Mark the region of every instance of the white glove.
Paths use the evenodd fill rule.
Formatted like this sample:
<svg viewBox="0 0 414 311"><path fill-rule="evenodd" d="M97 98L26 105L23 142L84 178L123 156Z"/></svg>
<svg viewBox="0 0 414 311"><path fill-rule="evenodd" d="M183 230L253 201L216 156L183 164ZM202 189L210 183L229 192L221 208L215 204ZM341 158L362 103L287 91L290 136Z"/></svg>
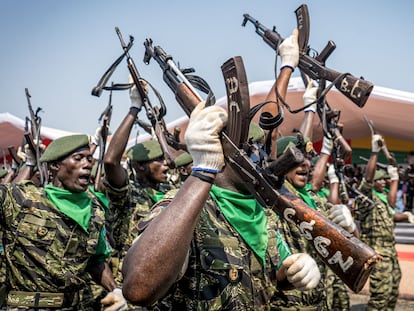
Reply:
<svg viewBox="0 0 414 311"><path fill-rule="evenodd" d="M101 145L100 144L101 138L101 126L98 126L95 131L95 132L94 136L91 136L90 139L91 144L93 144L97 146Z"/></svg>
<svg viewBox="0 0 414 311"><path fill-rule="evenodd" d="M398 168L394 166L390 165L388 165L387 168L388 175L389 175L391 180L393 181L395 180L399 180L399 177Z"/></svg>
<svg viewBox="0 0 414 311"><path fill-rule="evenodd" d="M305 91L303 95L304 106L306 106L314 102L314 104L313 104L308 107L304 109L304 112L313 111L311 112L316 112L317 104L316 102L317 98L317 94L318 88L313 81L310 81L307 86Z"/></svg>
<svg viewBox="0 0 414 311"><path fill-rule="evenodd" d="M330 208L328 218L330 219L336 224L340 226L350 233L354 232L356 228L356 226L352 217L351 213L349 209L346 205L342 204L335 204Z"/></svg>
<svg viewBox="0 0 414 311"><path fill-rule="evenodd" d="M223 152L219 134L222 129L226 126L228 117L227 111L221 107L213 105L205 108L205 101L201 101L194 109L191 114L184 138L189 152L193 159L193 169L196 168L212 172L220 172L225 165Z"/></svg>
<svg viewBox="0 0 414 311"><path fill-rule="evenodd" d="M24 149L23 151L21 147L18 148L17 154L27 166L35 166L37 165L36 160L36 156L32 151L29 146L29 144L25 144ZM43 146L45 145L40 145Z"/></svg>
<svg viewBox="0 0 414 311"><path fill-rule="evenodd" d="M379 152L381 150L383 142L383 138L382 136L378 134L374 134L372 137L372 152Z"/></svg>
<svg viewBox="0 0 414 311"><path fill-rule="evenodd" d="M116 288L111 292L110 292L101 300L101 304L109 306L104 308L104 311L120 311L127 310L128 308L127 302L123 296L122 291L120 288Z"/></svg>
<svg viewBox="0 0 414 311"><path fill-rule="evenodd" d="M329 180L331 184L335 183L339 183L339 179L336 173L336 172L335 168L333 164L330 164L328 167L327 173Z"/></svg>
<svg viewBox="0 0 414 311"><path fill-rule="evenodd" d="M321 150L321 154L322 153L330 155L332 153L333 147L333 140L324 136L323 138L323 142Z"/></svg>
<svg viewBox="0 0 414 311"><path fill-rule="evenodd" d="M288 281L294 285L297 289L302 291L309 290L315 288L318 284L321 277L319 269L314 259L309 255L305 253L298 253L291 255L284 260L281 266L286 269L286 273Z"/></svg>
<svg viewBox="0 0 414 311"><path fill-rule="evenodd" d="M278 50L279 54L281 57L281 68L287 66L292 68L292 71L298 65L299 61L299 55L298 34L298 30L294 28L292 35L285 39L279 46Z"/></svg>
<svg viewBox="0 0 414 311"><path fill-rule="evenodd" d="M411 212L407 211L407 212L402 213L408 216L408 222L412 224L414 224L414 216Z"/></svg>
<svg viewBox="0 0 414 311"><path fill-rule="evenodd" d="M131 107L134 107L138 109L139 110L141 110L142 104L143 104L142 99L135 84L129 89L129 94L131 103ZM145 92L146 93L148 93L148 87L146 81L145 81L141 79L140 81L141 85ZM129 83L133 83L134 82L131 75L129 75Z"/></svg>

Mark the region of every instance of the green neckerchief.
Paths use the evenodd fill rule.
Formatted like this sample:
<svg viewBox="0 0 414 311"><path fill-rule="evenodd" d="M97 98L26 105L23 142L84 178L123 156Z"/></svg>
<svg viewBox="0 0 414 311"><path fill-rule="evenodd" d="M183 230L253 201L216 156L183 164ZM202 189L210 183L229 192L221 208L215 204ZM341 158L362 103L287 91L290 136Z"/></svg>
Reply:
<svg viewBox="0 0 414 311"><path fill-rule="evenodd" d="M321 188L317 193L318 196L322 198L328 198L330 193L330 190L326 188Z"/></svg>
<svg viewBox="0 0 414 311"><path fill-rule="evenodd" d="M394 215L395 214L395 210L388 204L387 194L382 192L378 192L377 190L373 189L373 193L388 207L388 212L389 210L390 215Z"/></svg>
<svg viewBox="0 0 414 311"><path fill-rule="evenodd" d="M284 239L282 237L279 231L277 231L277 246L280 257L280 260L277 266L278 270L279 269L285 259L290 255L291 255L291 251L288 245Z"/></svg>
<svg viewBox="0 0 414 311"><path fill-rule="evenodd" d="M88 196L86 192L73 193L67 190L50 185L46 185L45 190L48 199L63 213L75 221L87 232L91 216L92 203L92 199Z"/></svg>
<svg viewBox="0 0 414 311"><path fill-rule="evenodd" d="M152 200L156 203L157 203L163 199L165 195L166 194L162 192L151 188L152 189L147 189L147 193Z"/></svg>
<svg viewBox="0 0 414 311"><path fill-rule="evenodd" d="M303 188L295 188L304 202L309 206L314 209L317 210L316 204L314 200L310 194L309 194L308 190L312 189L312 187L310 184L306 184Z"/></svg>
<svg viewBox="0 0 414 311"><path fill-rule="evenodd" d="M265 264L265 256L268 243L267 220L263 207L260 205L252 195L246 195L227 190L213 185L211 189L210 194L229 222L241 236L246 243L250 246L257 256L262 259L263 265Z"/></svg>
<svg viewBox="0 0 414 311"><path fill-rule="evenodd" d="M100 191L95 191L93 186L89 186L89 191L96 196L101 203L102 203L105 210L108 210L109 205L109 201L105 193L104 193Z"/></svg>

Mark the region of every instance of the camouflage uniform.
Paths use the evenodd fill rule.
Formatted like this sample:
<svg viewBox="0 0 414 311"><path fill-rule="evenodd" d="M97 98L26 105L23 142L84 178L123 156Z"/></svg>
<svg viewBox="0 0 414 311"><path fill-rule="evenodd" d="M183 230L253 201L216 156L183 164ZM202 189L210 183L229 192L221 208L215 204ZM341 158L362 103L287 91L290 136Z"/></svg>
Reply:
<svg viewBox="0 0 414 311"><path fill-rule="evenodd" d="M290 248L292 253L307 253L313 257L317 263L321 274L321 280L316 288L308 291L301 291L294 289L281 292L276 297L274 304L278 306L275 310L288 310L288 308L294 308L294 310L330 310L327 305L326 278L326 274L328 269L324 262L320 258L316 251L308 242L295 224L280 219L279 222L280 231L282 236ZM318 210L323 210L325 205L321 199L315 193L310 192L315 201ZM284 186L292 193L299 196L298 191L286 179Z"/></svg>
<svg viewBox="0 0 414 311"><path fill-rule="evenodd" d="M276 291L276 285L275 274L280 260L277 245L277 215L272 211L266 209L268 238L268 246L266 254L266 262L265 267L255 254L247 245L238 233L228 222L221 211L210 196L205 204L194 232L193 238L189 252L188 265L183 277L171 288L165 299L151 309L156 310L272 310L271 300ZM164 200L155 206L150 215L138 225L143 231L146 225L164 209L172 199L168 193Z"/></svg>
<svg viewBox="0 0 414 311"><path fill-rule="evenodd" d="M85 286L88 265L105 260L105 255L100 255L96 253L100 235L104 224L104 210L97 200L92 197L92 214L87 233L73 220L62 213L48 200L43 189L36 187L31 181L21 183L0 185L0 226L3 232L3 238L7 271L8 300L9 310L85 310L83 305L82 290ZM37 303L38 308L34 308Z"/></svg>
<svg viewBox="0 0 414 311"><path fill-rule="evenodd" d="M394 234L395 223L393 218L394 214L394 210L388 205L387 200L383 200L373 192L373 185L368 183L364 178L359 189L366 196L374 201L374 206L366 204L362 204L360 200L356 199L356 216L360 223L360 239L375 250L379 254L384 258L376 264L370 275L370 301L369 299L367 310L394 310L397 301L399 290L399 285L401 278L401 272L398 260L397 252L395 246L395 232Z"/></svg>

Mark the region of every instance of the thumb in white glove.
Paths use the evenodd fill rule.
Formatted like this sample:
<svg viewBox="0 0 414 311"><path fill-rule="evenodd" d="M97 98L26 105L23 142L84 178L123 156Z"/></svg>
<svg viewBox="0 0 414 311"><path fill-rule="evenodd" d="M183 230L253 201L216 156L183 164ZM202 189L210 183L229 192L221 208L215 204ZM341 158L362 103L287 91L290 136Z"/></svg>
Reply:
<svg viewBox="0 0 414 311"><path fill-rule="evenodd" d="M316 112L317 104L316 102L317 98L317 94L318 88L315 84L313 80L311 80L308 84L305 91L303 95L304 106L310 105L310 106L304 109L304 112L312 111L310 112ZM313 103L312 105L309 104Z"/></svg>
<svg viewBox="0 0 414 311"><path fill-rule="evenodd" d="M135 84L129 89L129 94L131 103L131 107L134 107L138 109L138 110L142 110L141 109L143 102L141 97ZM144 90L145 93L148 93L148 88L146 80L140 80L141 86ZM129 75L129 83L133 83L134 82L131 75Z"/></svg>
<svg viewBox="0 0 414 311"><path fill-rule="evenodd" d="M225 164L223 152L219 134L222 129L226 126L228 115L226 110L221 107L213 105L205 108L205 101L201 101L192 112L190 118L184 137L188 150L193 159L193 169L197 169L216 173L222 170Z"/></svg>
<svg viewBox="0 0 414 311"><path fill-rule="evenodd" d="M299 56L298 33L298 29L294 29L292 35L285 39L283 41L279 46L278 50L279 54L281 57L281 68L288 66L288 67L292 68L292 71L298 65L299 61Z"/></svg>
<svg viewBox="0 0 414 311"><path fill-rule="evenodd" d="M408 219L407 219L409 223L414 224L414 216L411 212L407 211L407 212L402 213L408 216Z"/></svg>
<svg viewBox="0 0 414 311"><path fill-rule="evenodd" d="M352 217L351 213L349 209L346 205L342 204L335 204L330 208L328 218L330 219L336 224L340 226L350 233L354 232L356 228L356 226Z"/></svg>
<svg viewBox="0 0 414 311"><path fill-rule="evenodd" d="M388 175L389 175L391 180L393 181L395 180L399 180L399 177L398 168L394 166L390 165L388 165L387 168Z"/></svg>
<svg viewBox="0 0 414 311"><path fill-rule="evenodd" d="M101 133L102 129L101 126L98 126L95 131L95 132L94 136L89 137L91 138L91 143L97 146L101 145L100 144L101 138Z"/></svg>
<svg viewBox="0 0 414 311"><path fill-rule="evenodd" d="M323 138L323 142L321 152L322 153L330 155L332 153L333 147L333 140L324 136Z"/></svg>
<svg viewBox="0 0 414 311"><path fill-rule="evenodd" d="M309 255L305 253L296 253L288 257L283 261L282 266L286 270L286 274L288 281L294 285L297 289L302 291L309 290L315 288L318 284L321 277L319 269L314 259Z"/></svg>
<svg viewBox="0 0 414 311"><path fill-rule="evenodd" d="M336 173L336 172L335 168L333 164L330 164L328 167L327 173L329 180L331 184L335 183L339 183L339 179Z"/></svg>
<svg viewBox="0 0 414 311"><path fill-rule="evenodd" d="M127 310L128 308L127 302L123 296L122 291L120 288L116 288L111 292L110 292L101 300L101 304L102 304L109 307L104 307L104 311L120 311Z"/></svg>
<svg viewBox="0 0 414 311"><path fill-rule="evenodd" d="M379 152L381 150L383 143L383 138L382 136L378 134L374 134L372 137L372 152Z"/></svg>

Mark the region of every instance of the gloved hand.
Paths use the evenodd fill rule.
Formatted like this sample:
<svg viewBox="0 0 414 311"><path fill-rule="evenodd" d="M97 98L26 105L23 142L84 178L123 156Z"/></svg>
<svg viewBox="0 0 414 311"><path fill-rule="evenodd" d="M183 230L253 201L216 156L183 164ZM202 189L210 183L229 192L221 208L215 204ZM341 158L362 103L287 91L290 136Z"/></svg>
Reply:
<svg viewBox="0 0 414 311"><path fill-rule="evenodd" d="M333 164L330 164L328 167L327 173L329 180L331 184L335 183L339 183L339 179L336 173L336 172L335 168Z"/></svg>
<svg viewBox="0 0 414 311"><path fill-rule="evenodd" d="M135 84L129 89L129 94L131 103L131 107L135 107L140 111L143 104L142 99ZM145 93L148 94L148 88L147 83L146 81L141 79L140 81L141 85L144 90ZM133 83L134 82L131 75L129 75L129 83Z"/></svg>
<svg viewBox="0 0 414 311"><path fill-rule="evenodd" d="M325 135L323 138L323 142L321 150L321 154L322 153L330 155L332 153L333 147L333 140L331 138L327 138Z"/></svg>
<svg viewBox="0 0 414 311"><path fill-rule="evenodd" d="M374 134L372 137L372 152L379 152L381 150L383 142L383 138L382 136L378 134Z"/></svg>
<svg viewBox="0 0 414 311"><path fill-rule="evenodd" d="M101 141L101 138L102 126L98 126L95 131L95 132L94 136L90 136L90 140L91 144L93 144L97 146L99 146ZM106 135L110 135L112 134L111 131L110 132L108 128L108 134Z"/></svg>
<svg viewBox="0 0 414 311"><path fill-rule="evenodd" d="M330 208L328 218L330 219L336 224L340 226L350 233L354 232L356 228L356 226L352 217L351 213L349 209L346 205L342 204L335 204Z"/></svg>
<svg viewBox="0 0 414 311"><path fill-rule="evenodd" d="M304 109L304 112L313 111L311 112L316 112L317 104L316 102L317 96L318 87L315 85L314 81L310 81L307 86L305 91L303 95L304 106L306 106L314 102L314 104L313 104L308 107Z"/></svg>
<svg viewBox="0 0 414 311"><path fill-rule="evenodd" d="M298 253L291 255L284 260L281 266L286 269L286 274L288 281L294 285L297 289L302 291L309 290L315 288L318 284L321 277L319 269L314 259L309 255L305 253Z"/></svg>
<svg viewBox="0 0 414 311"><path fill-rule="evenodd" d="M279 46L278 50L279 54L281 57L281 68L285 67L286 66L287 66L293 69L298 66L299 60L299 55L298 34L298 30L294 28L292 35L285 39L284 40Z"/></svg>
<svg viewBox="0 0 414 311"><path fill-rule="evenodd" d="M116 288L111 292L110 292L101 300L101 304L109 306L104 308L104 311L120 311L127 310L128 308L127 302L123 296L122 291L120 288Z"/></svg>
<svg viewBox="0 0 414 311"><path fill-rule="evenodd" d="M388 165L387 168L388 175L389 175L391 180L393 181L395 180L399 180L399 177L398 168L394 166L390 165Z"/></svg>
<svg viewBox="0 0 414 311"><path fill-rule="evenodd" d="M29 146L29 144L25 144L23 151L21 147L18 148L17 154L27 166L36 166L37 164L36 159L36 155L34 154ZM40 146L44 151L45 146L42 144Z"/></svg>
<svg viewBox="0 0 414 311"><path fill-rule="evenodd" d="M226 126L228 115L226 110L221 107L213 105L205 108L205 101L201 101L194 109L191 114L184 138L189 152L193 159L193 169L196 168L212 172L220 172L225 165L223 152L219 134L222 129Z"/></svg>
<svg viewBox="0 0 414 311"><path fill-rule="evenodd" d="M408 216L408 222L412 224L414 224L414 216L411 212L407 211L407 212L402 213Z"/></svg>

